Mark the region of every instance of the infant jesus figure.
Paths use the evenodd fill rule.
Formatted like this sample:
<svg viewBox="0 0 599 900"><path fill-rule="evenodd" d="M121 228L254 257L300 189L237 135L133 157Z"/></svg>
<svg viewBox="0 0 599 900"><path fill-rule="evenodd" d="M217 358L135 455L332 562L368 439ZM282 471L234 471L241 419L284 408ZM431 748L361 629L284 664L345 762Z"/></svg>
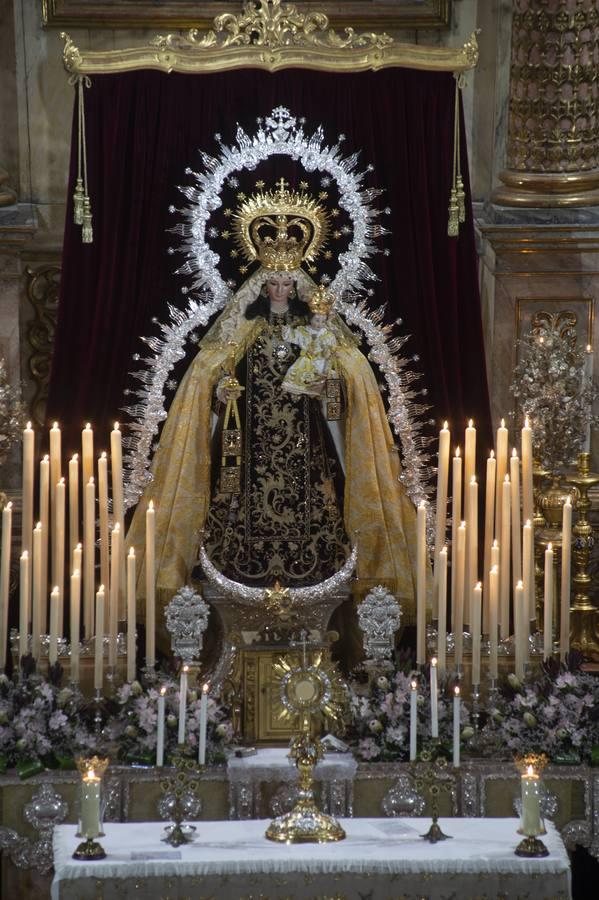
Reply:
<svg viewBox="0 0 599 900"><path fill-rule="evenodd" d="M302 394L314 397L320 396L332 368L337 340L331 329L327 326L328 318L335 300L333 293L321 285L311 296L308 302L311 315L309 325L287 326L282 331L283 340L300 347L300 355L287 371L282 385L283 389L295 394Z"/></svg>

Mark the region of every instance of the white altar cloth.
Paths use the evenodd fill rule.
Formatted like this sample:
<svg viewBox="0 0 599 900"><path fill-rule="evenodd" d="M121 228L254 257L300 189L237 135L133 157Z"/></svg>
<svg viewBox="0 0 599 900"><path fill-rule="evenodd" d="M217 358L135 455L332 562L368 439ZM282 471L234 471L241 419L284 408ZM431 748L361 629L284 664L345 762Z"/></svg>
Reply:
<svg viewBox="0 0 599 900"><path fill-rule="evenodd" d="M274 816L291 808L297 798L296 792L290 791L290 783L297 783L298 774L294 759L289 759L288 748L260 748L255 755L239 758L231 755L227 762L227 773L229 781L229 817L233 819L258 819L268 815ZM320 786L320 802L322 810L336 816L353 816L353 784L358 765L352 753L329 753L315 766L314 777ZM281 782L282 786L269 803L265 803L261 786L265 783Z"/></svg>
<svg viewBox="0 0 599 900"><path fill-rule="evenodd" d="M164 827L162 823L105 823L106 836L100 839L108 858L94 863L72 860L72 854L78 843L74 825L57 826L54 831L54 861L53 900L120 900L162 898L221 898L225 900L254 900L261 895L273 900L311 900L325 896L355 900L366 894L370 900L416 897L435 900L526 895L531 900L571 898L569 859L560 837L551 822L543 839L551 854L545 859L521 859L512 852L520 839L517 819L441 819L440 826L452 839L431 846L420 837L430 826L430 818L406 819L341 819L348 838L336 844L277 845L263 838L267 820L198 822L195 842L176 849L160 841Z"/></svg>

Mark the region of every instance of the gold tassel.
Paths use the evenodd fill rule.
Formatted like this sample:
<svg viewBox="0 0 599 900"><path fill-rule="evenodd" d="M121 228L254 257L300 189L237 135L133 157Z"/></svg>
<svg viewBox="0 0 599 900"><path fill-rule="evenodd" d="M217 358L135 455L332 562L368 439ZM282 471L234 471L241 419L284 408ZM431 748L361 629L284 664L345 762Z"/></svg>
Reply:
<svg viewBox="0 0 599 900"><path fill-rule="evenodd" d="M83 182L81 177L78 177L76 183L75 190L73 196L74 224L79 225L83 225L83 217L84 197Z"/></svg>
<svg viewBox="0 0 599 900"><path fill-rule="evenodd" d="M465 223L465 193L461 174L457 174L457 197L458 215L459 223Z"/></svg>
<svg viewBox="0 0 599 900"><path fill-rule="evenodd" d="M85 195L83 200L82 235L82 242L88 244L93 242L93 238L92 217L90 200L89 196Z"/></svg>
<svg viewBox="0 0 599 900"><path fill-rule="evenodd" d="M448 236L455 237L459 234L459 216L457 196L457 192L456 188L452 187L450 196L449 209L448 232Z"/></svg>

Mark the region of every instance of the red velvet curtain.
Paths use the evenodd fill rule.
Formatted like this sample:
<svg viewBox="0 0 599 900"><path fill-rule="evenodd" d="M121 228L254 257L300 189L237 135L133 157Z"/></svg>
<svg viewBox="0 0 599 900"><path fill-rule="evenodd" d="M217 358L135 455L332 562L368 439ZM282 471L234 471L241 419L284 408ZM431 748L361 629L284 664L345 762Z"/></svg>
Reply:
<svg viewBox="0 0 599 900"><path fill-rule="evenodd" d="M88 420L105 435L122 404L135 352L144 352L138 336L155 332L151 318L166 319L166 302L184 305L183 279L173 273L180 261L166 253L176 239L165 230L173 224L168 205L183 206L185 199L175 186L189 182L185 167L199 168L199 150L216 151L215 133L232 144L237 121L249 131L278 104L306 119L305 130L311 134L321 122L330 145L344 132L343 150L348 154L360 150L360 166L374 165L368 184L386 189L378 204L392 209L384 224L392 230L382 244L392 252L375 257L374 266L381 280L373 284L372 305L388 302L390 319L403 318L402 332L413 335L406 349L417 355L436 421L446 417L457 431L471 414L478 420L481 456L491 445L490 421L465 144L461 146L467 198L467 220L456 240L446 236L453 146L454 80L451 74L391 69L361 74L341 75L292 70L273 75L253 70L197 76L148 72L95 76L85 97L90 192L94 219L94 243L81 244L81 229L73 224L71 200L75 177L76 135L74 131L64 247L61 295L47 418L61 420L68 434L65 450L77 449L80 427Z"/></svg>

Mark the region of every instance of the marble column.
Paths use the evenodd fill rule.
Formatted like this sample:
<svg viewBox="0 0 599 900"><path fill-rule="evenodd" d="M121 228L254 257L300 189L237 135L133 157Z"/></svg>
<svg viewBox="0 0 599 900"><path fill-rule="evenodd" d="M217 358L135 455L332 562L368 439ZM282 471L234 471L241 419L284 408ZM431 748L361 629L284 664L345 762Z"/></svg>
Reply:
<svg viewBox="0 0 599 900"><path fill-rule="evenodd" d="M599 204L599 85L597 74L599 67L599 0L513 0L509 114L506 168L499 176L503 184L494 192L493 201L501 205L532 207L585 206Z"/></svg>

